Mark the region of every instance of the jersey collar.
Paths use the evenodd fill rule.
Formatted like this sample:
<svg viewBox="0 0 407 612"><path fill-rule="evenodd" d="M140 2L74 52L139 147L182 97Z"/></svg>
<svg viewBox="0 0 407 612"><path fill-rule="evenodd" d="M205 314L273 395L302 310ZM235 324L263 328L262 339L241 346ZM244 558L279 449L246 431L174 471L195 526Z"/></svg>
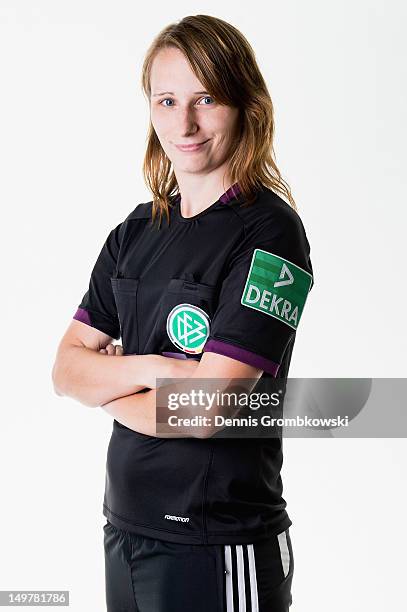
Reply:
<svg viewBox="0 0 407 612"><path fill-rule="evenodd" d="M221 202L222 204L226 204L238 198L242 194L238 181L230 187L220 196L216 202ZM181 194L179 193L174 196L174 201L173 199L174 204L178 204L181 198Z"/></svg>

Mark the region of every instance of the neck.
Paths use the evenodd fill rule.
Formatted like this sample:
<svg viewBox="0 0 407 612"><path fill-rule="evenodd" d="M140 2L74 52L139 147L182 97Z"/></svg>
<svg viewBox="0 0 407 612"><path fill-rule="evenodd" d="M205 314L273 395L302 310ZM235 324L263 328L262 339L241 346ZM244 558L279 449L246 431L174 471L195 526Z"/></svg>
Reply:
<svg viewBox="0 0 407 612"><path fill-rule="evenodd" d="M220 197L233 183L229 175L222 166L209 174L201 175L186 173L180 174L175 172L181 196L181 212L184 217L190 217L200 213L217 201Z"/></svg>

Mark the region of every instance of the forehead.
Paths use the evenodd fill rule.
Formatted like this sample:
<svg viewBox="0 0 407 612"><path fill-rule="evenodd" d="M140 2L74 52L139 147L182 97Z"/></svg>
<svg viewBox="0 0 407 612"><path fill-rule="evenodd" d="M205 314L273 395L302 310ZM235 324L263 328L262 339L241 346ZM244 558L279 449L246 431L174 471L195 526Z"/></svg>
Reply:
<svg viewBox="0 0 407 612"><path fill-rule="evenodd" d="M188 88L196 88L203 89L203 86L192 70L187 59L179 49L173 48L166 48L160 50L155 56L151 67L150 82L153 95L159 91L163 91Z"/></svg>

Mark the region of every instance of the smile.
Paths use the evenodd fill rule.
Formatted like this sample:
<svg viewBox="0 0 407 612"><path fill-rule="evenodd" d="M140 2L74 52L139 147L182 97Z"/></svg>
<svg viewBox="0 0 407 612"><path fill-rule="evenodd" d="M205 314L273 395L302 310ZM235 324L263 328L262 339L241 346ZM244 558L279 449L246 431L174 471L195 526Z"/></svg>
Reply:
<svg viewBox="0 0 407 612"><path fill-rule="evenodd" d="M180 151L189 152L200 150L209 140L207 140L201 143L186 145L175 145Z"/></svg>

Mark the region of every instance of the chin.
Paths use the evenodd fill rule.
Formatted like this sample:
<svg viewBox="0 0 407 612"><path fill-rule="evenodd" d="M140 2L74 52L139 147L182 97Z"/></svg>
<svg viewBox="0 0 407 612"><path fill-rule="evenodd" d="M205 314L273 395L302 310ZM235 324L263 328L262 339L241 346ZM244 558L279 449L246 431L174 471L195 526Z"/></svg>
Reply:
<svg viewBox="0 0 407 612"><path fill-rule="evenodd" d="M192 171L203 170L209 166L207 160L202 161L202 160L198 161L190 160L183 160L183 163L176 163L172 162L175 171L179 170L185 172Z"/></svg>

